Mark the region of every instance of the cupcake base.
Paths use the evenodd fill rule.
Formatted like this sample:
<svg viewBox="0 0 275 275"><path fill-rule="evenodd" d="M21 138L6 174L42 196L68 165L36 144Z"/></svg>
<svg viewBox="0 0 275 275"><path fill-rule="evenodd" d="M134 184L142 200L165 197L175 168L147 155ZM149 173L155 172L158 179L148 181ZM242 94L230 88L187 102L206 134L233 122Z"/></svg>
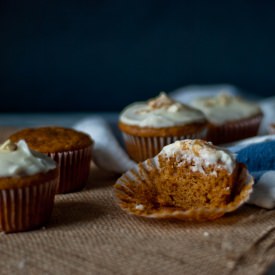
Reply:
<svg viewBox="0 0 275 275"><path fill-rule="evenodd" d="M228 122L222 125L217 125L209 123L207 135L207 140L213 142L213 144L223 144L232 142L247 138L252 137L257 135L259 130L260 124L262 120L262 115L258 115L251 118L248 118L232 122Z"/></svg>
<svg viewBox="0 0 275 275"><path fill-rule="evenodd" d="M0 179L0 230L6 233L19 232L26 231L44 226L50 219L53 207L54 197L56 193L58 181L58 169L49 172L45 175L40 174L33 176L24 177L20 179Z"/></svg>
<svg viewBox="0 0 275 275"><path fill-rule="evenodd" d="M128 154L134 161L139 162L143 161L156 155L161 151L163 147L174 142L178 140L189 139L206 139L207 130L204 122L202 123L196 123L182 126L166 128L141 128L134 126L129 126L119 122L119 126L122 132L123 137L124 141Z"/></svg>
<svg viewBox="0 0 275 275"><path fill-rule="evenodd" d="M82 149L72 151L52 153L48 153L49 157L56 161L60 169L60 180L58 186L57 193L65 193L74 192L82 189L85 187L89 174L91 158L92 158L92 148L90 145L89 147Z"/></svg>
<svg viewBox="0 0 275 275"><path fill-rule="evenodd" d="M151 158L158 154L162 149L165 146L174 142L178 140L191 139L201 139L205 138L205 131L201 131L203 132L189 135L176 136L160 137L146 137L132 136L127 134L123 134L123 136L125 143L127 151L130 157L137 162L143 161L149 158Z"/></svg>

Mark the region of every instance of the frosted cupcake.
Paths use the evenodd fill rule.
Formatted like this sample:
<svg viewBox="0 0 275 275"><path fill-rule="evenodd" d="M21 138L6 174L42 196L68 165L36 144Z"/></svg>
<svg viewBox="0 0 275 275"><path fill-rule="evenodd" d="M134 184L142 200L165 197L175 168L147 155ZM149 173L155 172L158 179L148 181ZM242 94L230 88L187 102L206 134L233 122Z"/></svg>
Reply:
<svg viewBox="0 0 275 275"><path fill-rule="evenodd" d="M212 220L234 210L247 200L252 189L253 180L244 165L238 163L230 152L202 140L184 140L165 146L158 155L139 164L136 167L122 175L115 184L115 194L121 208L129 213L141 216L156 218L174 218L192 220Z"/></svg>
<svg viewBox="0 0 275 275"><path fill-rule="evenodd" d="M198 138L204 138L206 134L206 127L207 123L205 117L202 112L193 108L175 101L168 97L165 93L161 93L158 97L145 102L140 102L134 103L125 108L120 115L119 120L119 127L122 132L128 154L134 160L138 162L154 156L166 145L172 143L177 140Z"/></svg>
<svg viewBox="0 0 275 275"><path fill-rule="evenodd" d="M209 122L207 140L211 141L216 144L227 143L257 135L263 115L259 106L255 103L247 101L241 98L223 93L221 93L214 97L205 97L199 98L190 103L192 106L202 111Z"/></svg>
<svg viewBox="0 0 275 275"><path fill-rule="evenodd" d="M46 224L49 220L52 212L55 194L57 189L58 181L58 169L56 163L50 158L41 153L35 152L29 149L25 141L21 140L17 143L13 143L9 140L0 146L0 230L6 232L15 232L24 231L40 227Z"/></svg>
<svg viewBox="0 0 275 275"><path fill-rule="evenodd" d="M86 134L69 128L57 127L40 127L38 128L28 128L19 131L10 136L10 139L15 142L21 139L25 140L30 148L39 152L46 154L56 161L60 169L60 181L58 187L58 193L66 193L80 190L85 187L88 178L92 153L93 140Z"/></svg>

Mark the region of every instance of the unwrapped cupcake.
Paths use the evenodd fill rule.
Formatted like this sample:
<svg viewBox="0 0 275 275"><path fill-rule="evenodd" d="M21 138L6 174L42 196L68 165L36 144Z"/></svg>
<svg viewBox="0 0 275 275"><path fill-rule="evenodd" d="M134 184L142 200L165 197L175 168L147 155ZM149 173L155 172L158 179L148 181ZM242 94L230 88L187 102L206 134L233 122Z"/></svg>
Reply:
<svg viewBox="0 0 275 275"><path fill-rule="evenodd" d="M191 220L212 220L234 210L247 200L252 189L253 179L249 174L246 168L243 164L237 162L232 154L228 151L212 145L212 144L202 140L188 140L188 139L165 146L158 155L141 163L121 176L115 184L115 195L121 208L129 213L141 216L155 218L173 218Z"/></svg>
<svg viewBox="0 0 275 275"><path fill-rule="evenodd" d="M165 93L161 93L158 97L145 102L139 102L131 104L124 109L120 115L119 120L119 127L122 132L128 154L134 160L138 162L154 156L166 145L175 142L176 140L200 138L204 138L206 135L206 129L207 123L204 114L200 111L171 99Z"/></svg>
<svg viewBox="0 0 275 275"><path fill-rule="evenodd" d="M54 200L58 184L59 171L55 162L50 158L41 153L35 152L29 149L25 141L21 140L17 143L14 143L9 140L0 146L0 230L6 233L24 231L40 227L46 224L49 220L52 212Z"/></svg>
<svg viewBox="0 0 275 275"><path fill-rule="evenodd" d="M258 104L248 101L236 96L223 93L221 93L213 97L202 97L190 102L192 106L202 111L209 122L207 134L207 139L215 144L227 143L258 135L260 124L263 118L263 114Z"/></svg>
<svg viewBox="0 0 275 275"><path fill-rule="evenodd" d="M69 128L57 127L40 127L38 128L29 128L18 131L9 137L12 141L16 142L21 139L25 140L30 148L34 150L45 154L55 160L60 168L60 179L57 192L60 193L66 193L81 190L86 184L88 178L92 153L93 140L86 134Z"/></svg>

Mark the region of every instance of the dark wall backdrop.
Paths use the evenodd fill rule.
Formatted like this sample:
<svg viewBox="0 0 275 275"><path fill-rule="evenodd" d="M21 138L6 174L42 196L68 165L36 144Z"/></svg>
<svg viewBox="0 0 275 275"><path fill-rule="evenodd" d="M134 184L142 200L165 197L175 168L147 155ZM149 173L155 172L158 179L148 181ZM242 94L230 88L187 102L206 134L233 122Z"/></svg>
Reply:
<svg viewBox="0 0 275 275"><path fill-rule="evenodd" d="M38 0L25 1L19 0L0 0L0 73L1 111L20 111L24 112L37 111L114 111L119 110L128 103L138 100L143 100L155 95L161 90L170 91L184 85L227 82L236 85L252 94L267 96L275 95L275 1L258 0L222 1L207 1L199 0L185 1L139 0L135 1L127 0L58 0L54 1Z"/></svg>

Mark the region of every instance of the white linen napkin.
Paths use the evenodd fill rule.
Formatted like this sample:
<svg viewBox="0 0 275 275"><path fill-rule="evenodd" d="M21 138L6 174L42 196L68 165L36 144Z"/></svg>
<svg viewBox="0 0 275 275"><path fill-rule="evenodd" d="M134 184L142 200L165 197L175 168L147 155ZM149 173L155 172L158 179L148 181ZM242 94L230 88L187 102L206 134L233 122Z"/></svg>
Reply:
<svg viewBox="0 0 275 275"><path fill-rule="evenodd" d="M130 159L127 154L124 150L119 144L111 130L107 122L102 118L98 116L90 116L80 121L74 125L75 129L89 134L95 143L93 149L93 159L96 165L100 168L113 172L122 173L126 171L134 166L135 162Z"/></svg>

